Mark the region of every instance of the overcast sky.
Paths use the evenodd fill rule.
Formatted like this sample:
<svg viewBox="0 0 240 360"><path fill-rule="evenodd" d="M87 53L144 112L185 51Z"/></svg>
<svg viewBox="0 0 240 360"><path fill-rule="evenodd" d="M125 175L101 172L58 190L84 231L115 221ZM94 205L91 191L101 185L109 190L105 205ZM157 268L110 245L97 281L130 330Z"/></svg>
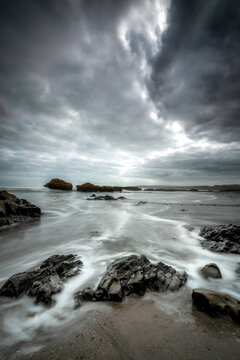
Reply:
<svg viewBox="0 0 240 360"><path fill-rule="evenodd" d="M240 183L240 0L29 0L0 0L0 185L39 186L54 177L62 178L76 185L88 181L100 184L215 184Z"/></svg>

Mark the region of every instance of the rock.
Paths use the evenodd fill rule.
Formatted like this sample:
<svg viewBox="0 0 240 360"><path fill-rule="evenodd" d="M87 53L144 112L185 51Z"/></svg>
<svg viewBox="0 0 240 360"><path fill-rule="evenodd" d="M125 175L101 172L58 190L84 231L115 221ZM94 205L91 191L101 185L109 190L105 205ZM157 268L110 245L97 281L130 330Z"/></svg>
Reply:
<svg viewBox="0 0 240 360"><path fill-rule="evenodd" d="M200 270L202 274L205 278L211 277L209 278L216 278L214 279L222 278L221 272L219 268L216 264L212 263L206 265Z"/></svg>
<svg viewBox="0 0 240 360"><path fill-rule="evenodd" d="M204 289L194 289L192 294L192 298L198 309L212 316L223 315L228 315L235 321L239 323L240 321L240 302L229 295L222 293L216 292L212 290Z"/></svg>
<svg viewBox="0 0 240 360"><path fill-rule="evenodd" d="M64 190L72 190L72 184L64 181L64 180L59 179L55 178L53 178L50 182L44 185L46 187L51 188L49 189Z"/></svg>
<svg viewBox="0 0 240 360"><path fill-rule="evenodd" d="M121 196L117 198L113 198L115 197L108 195L95 196L97 195L93 196L89 196L91 197L87 198L87 200L121 200L126 199L125 197Z"/></svg>
<svg viewBox="0 0 240 360"><path fill-rule="evenodd" d="M240 226L229 224L231 225L226 225L206 226L201 228L199 235L206 239L202 242L202 246L212 251L218 252L229 253L233 253L240 254Z"/></svg>
<svg viewBox="0 0 240 360"><path fill-rule="evenodd" d="M51 303L52 299L52 295L62 291L63 283L66 279L75 275L79 272L83 264L81 260L78 259L77 255L53 255L43 262L40 267L32 271L15 274L7 280L0 290L0 296L17 297L24 293L35 298L37 303L40 302L47 304Z"/></svg>
<svg viewBox="0 0 240 360"><path fill-rule="evenodd" d="M148 203L147 201L141 201L137 203L136 206L144 205Z"/></svg>
<svg viewBox="0 0 240 360"><path fill-rule="evenodd" d="M83 183L85 184L75 186L77 187L77 191L86 192L113 192L115 191L120 192L122 191L122 187L114 186L102 186L96 185L89 183Z"/></svg>
<svg viewBox="0 0 240 360"><path fill-rule="evenodd" d="M81 300L116 301L122 301L123 298L132 294L144 295L146 290L158 291L163 292L168 290L175 291L179 289L187 281L187 274L184 272L181 274L171 267L160 262L156 264L151 263L144 255L139 256L135 255L130 255L116 260L108 266L105 273L99 283L96 290L88 288L80 292L75 295L78 304L80 304Z"/></svg>
<svg viewBox="0 0 240 360"><path fill-rule="evenodd" d="M139 187L135 186L126 186L128 187L123 187L123 189L130 191L139 191L143 190Z"/></svg>
<svg viewBox="0 0 240 360"><path fill-rule="evenodd" d="M0 226L9 225L14 223L23 222L31 219L32 218L36 218L40 217L41 213L41 209L24 199L21 199L12 194L11 194L6 191L0 191Z"/></svg>

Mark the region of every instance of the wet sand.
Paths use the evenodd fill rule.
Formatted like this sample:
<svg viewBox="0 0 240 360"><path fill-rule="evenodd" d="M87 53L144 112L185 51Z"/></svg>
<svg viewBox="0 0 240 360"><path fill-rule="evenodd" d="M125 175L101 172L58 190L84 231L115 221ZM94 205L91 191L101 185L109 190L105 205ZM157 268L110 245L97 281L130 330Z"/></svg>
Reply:
<svg viewBox="0 0 240 360"><path fill-rule="evenodd" d="M76 320L70 327L60 330L55 337L50 337L39 351L25 354L34 349L30 347L24 347L24 343L15 347L2 349L1 360L30 359L36 360L51 359L55 360L60 359L68 360L87 359L149 359L174 360L180 359L184 360L189 359L222 359L227 360L239 358L240 348L240 326L228 318L213 318L197 310L191 303L191 290L187 288L175 294L156 294L148 293L142 298L129 298L120 304L99 305L95 303L95 308L86 312L84 320L77 317L84 308L76 310Z"/></svg>

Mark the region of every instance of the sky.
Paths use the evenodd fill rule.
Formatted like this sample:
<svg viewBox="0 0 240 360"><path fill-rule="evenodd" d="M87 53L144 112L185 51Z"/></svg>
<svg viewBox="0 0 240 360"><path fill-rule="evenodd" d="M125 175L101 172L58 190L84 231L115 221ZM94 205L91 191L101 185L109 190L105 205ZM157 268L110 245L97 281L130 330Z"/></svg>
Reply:
<svg viewBox="0 0 240 360"><path fill-rule="evenodd" d="M240 183L240 8L238 0L63 0L0 0L0 185L15 186L40 186L55 176L77 185L87 181L104 185L172 185L223 184Z"/></svg>

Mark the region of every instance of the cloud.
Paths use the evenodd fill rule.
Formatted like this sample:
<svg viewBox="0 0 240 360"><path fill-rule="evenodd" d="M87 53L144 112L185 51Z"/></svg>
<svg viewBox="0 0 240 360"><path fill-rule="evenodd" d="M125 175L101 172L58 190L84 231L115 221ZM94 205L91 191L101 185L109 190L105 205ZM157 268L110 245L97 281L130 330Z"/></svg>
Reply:
<svg viewBox="0 0 240 360"><path fill-rule="evenodd" d="M76 184L87 180L103 184L119 184L183 182L204 173L204 181L208 181L208 173L203 164L218 164L219 148L222 153L222 168L226 168L231 160L237 166L236 153L239 149L238 136L238 126L235 122L238 104L236 100L237 84L233 79L237 74L235 22L226 21L238 15L233 6L210 1L208 7L199 1L189 7L185 1L171 2L167 0L121 1L34 0L30 1L2 0L0 6L0 45L2 55L0 61L0 161L1 172L0 185L41 185L51 177L62 177ZM217 167L213 167L214 171L209 175L209 181L217 178L219 172ZM223 30L218 22L222 19L223 10L227 13ZM222 181L230 179L221 172ZM198 161L203 165L196 170L195 166ZM227 68L225 56L230 62ZM208 151L212 155L206 159ZM182 168L177 172L181 162Z"/></svg>

